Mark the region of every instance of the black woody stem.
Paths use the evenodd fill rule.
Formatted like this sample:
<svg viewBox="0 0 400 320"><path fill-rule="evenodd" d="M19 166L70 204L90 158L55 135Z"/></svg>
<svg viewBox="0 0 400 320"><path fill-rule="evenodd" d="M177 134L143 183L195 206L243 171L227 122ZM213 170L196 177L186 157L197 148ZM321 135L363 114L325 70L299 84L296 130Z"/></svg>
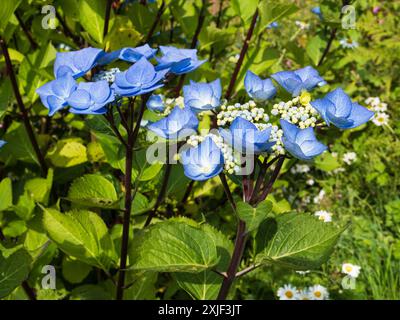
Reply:
<svg viewBox="0 0 400 320"><path fill-rule="evenodd" d="M225 96L226 99L229 99L231 96L240 70L246 53L247 53L250 41L252 37L257 20L258 16L258 10L257 8L254 14L249 28L242 48L240 54L238 61L236 64L233 74L232 74L230 82L226 93Z"/></svg>
<svg viewBox="0 0 400 320"><path fill-rule="evenodd" d="M107 0L105 15L104 25L103 34L103 40L107 35L109 27L109 22L111 14L111 9L113 1L114 0Z"/></svg>
<svg viewBox="0 0 400 320"><path fill-rule="evenodd" d="M239 220L237 227L236 238L235 242L234 249L228 269L226 273L226 277L223 280L217 299L220 300L225 300L227 297L230 289L236 277L236 274L242 258L247 236L245 223L243 220Z"/></svg>
<svg viewBox="0 0 400 320"><path fill-rule="evenodd" d="M126 151L125 174L124 182L125 192L125 204L123 220L123 227L121 247L120 262L119 272L117 281L116 300L122 300L125 286L125 277L129 244L129 234L131 210L133 198L132 193L132 174L133 152L133 148L134 148L140 127L140 123L142 119L148 97L148 93L142 96L141 107L133 130L133 125L128 127L128 137L125 151ZM130 104L128 111L128 118L134 115L131 115L134 111L133 105Z"/></svg>
<svg viewBox="0 0 400 320"><path fill-rule="evenodd" d="M191 42L190 48L192 49L196 48L197 42L198 42L198 38L205 20L205 14L207 6L207 0L202 0L202 6L199 13L197 25L194 35ZM185 78L185 74L182 74L180 78L177 86L175 89L175 95L178 97L183 86Z"/></svg>
<svg viewBox="0 0 400 320"><path fill-rule="evenodd" d="M146 37L145 41L146 43L150 40L153 35L156 28L160 21L162 15L165 9L165 0L163 0L157 12L156 17Z"/></svg>
<svg viewBox="0 0 400 320"><path fill-rule="evenodd" d="M0 43L2 51L4 55L7 69L7 72L10 77L11 82L14 94L17 101L18 106L20 110L23 122L27 133L35 153L41 169L43 176L46 176L48 168L43 155L40 149L34 132L31 124L29 118L28 112L23 102L22 97L20 93L17 81L9 54L6 42L1 36L0 38Z"/></svg>
<svg viewBox="0 0 400 320"><path fill-rule="evenodd" d="M16 11L14 14L15 15L17 19L19 24L24 32L29 41L32 48L33 49L37 49L38 47L37 43L36 42L33 38L31 31L28 29L20 16Z"/></svg>
<svg viewBox="0 0 400 320"><path fill-rule="evenodd" d="M232 208L235 213L236 213L236 205L234 201L233 197L228 185L225 174L224 173L220 173L219 176L224 189L225 193Z"/></svg>
<svg viewBox="0 0 400 320"><path fill-rule="evenodd" d="M278 161L275 168L269 180L266 184L264 188L262 190L261 196L257 199L256 204L257 204L265 199L271 191L273 186L273 185L278 177L284 161L285 160L285 156L279 156L278 159Z"/></svg>

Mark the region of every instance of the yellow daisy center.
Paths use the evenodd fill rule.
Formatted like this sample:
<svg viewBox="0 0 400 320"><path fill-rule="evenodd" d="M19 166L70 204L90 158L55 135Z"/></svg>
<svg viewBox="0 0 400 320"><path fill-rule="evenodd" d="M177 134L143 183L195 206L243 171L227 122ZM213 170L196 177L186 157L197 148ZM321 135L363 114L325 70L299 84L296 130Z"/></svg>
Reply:
<svg viewBox="0 0 400 320"><path fill-rule="evenodd" d="M317 298L320 298L322 295L323 294L319 291L315 291L314 294Z"/></svg>
<svg viewBox="0 0 400 320"><path fill-rule="evenodd" d="M292 291L288 291L286 292L285 293L286 297L291 299L293 296L293 292Z"/></svg>
<svg viewBox="0 0 400 320"><path fill-rule="evenodd" d="M351 272L352 270L352 266L346 266L345 269L347 272Z"/></svg>

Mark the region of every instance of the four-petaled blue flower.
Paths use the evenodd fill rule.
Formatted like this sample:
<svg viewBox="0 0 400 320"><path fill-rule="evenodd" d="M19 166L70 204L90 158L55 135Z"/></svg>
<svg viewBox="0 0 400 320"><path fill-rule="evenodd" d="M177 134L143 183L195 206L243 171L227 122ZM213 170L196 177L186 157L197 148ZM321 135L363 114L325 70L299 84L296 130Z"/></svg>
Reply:
<svg viewBox="0 0 400 320"><path fill-rule="evenodd" d="M57 52L56 59L54 65L54 74L56 78L62 77L67 74L71 74L75 79L80 77L84 75L97 64L98 59L100 59L105 53L103 50L95 48L89 47L77 51L65 52Z"/></svg>
<svg viewBox="0 0 400 320"><path fill-rule="evenodd" d="M159 112L163 112L165 109L164 100L164 96L160 94L156 95L154 94L150 96L146 104L147 108L152 111Z"/></svg>
<svg viewBox="0 0 400 320"><path fill-rule="evenodd" d="M303 90L309 91L316 86L322 86L326 84L326 81L319 75L318 71L310 66L307 67L293 71L282 71L276 73L270 76L279 83L283 88L294 96L298 96Z"/></svg>
<svg viewBox="0 0 400 320"><path fill-rule="evenodd" d="M147 128L155 133L160 136L166 139L181 139L186 137L195 133L198 127L199 122L195 113L188 107L181 109L179 106L175 106L174 108L168 116L156 122L147 125Z"/></svg>
<svg viewBox="0 0 400 320"><path fill-rule="evenodd" d="M147 43L145 45L133 48L129 47L114 51L106 54L98 60L98 65L105 65L110 63L117 59L129 62L134 63L141 59L143 57L150 59L154 57L158 49L152 49Z"/></svg>
<svg viewBox="0 0 400 320"><path fill-rule="evenodd" d="M107 108L105 106L109 103L113 102L115 98L114 92L110 88L107 81L104 80L96 82L80 82L77 88L67 99L67 104L71 107L69 111L76 114L103 114L107 112Z"/></svg>
<svg viewBox="0 0 400 320"><path fill-rule="evenodd" d="M49 115L52 116L56 112L66 106L68 97L76 90L77 84L72 75L69 73L59 78L45 84L41 87L36 90L43 104L49 111Z"/></svg>
<svg viewBox="0 0 400 320"><path fill-rule="evenodd" d="M305 129L301 129L295 125L290 123L287 121L282 119L280 122L283 132L282 141L286 150L293 156L301 160L310 160L325 151L328 147L316 139L313 128L309 127Z"/></svg>
<svg viewBox="0 0 400 320"><path fill-rule="evenodd" d="M2 148L7 142L3 140L0 140L0 148Z"/></svg>
<svg viewBox="0 0 400 320"><path fill-rule="evenodd" d="M257 101L265 101L275 96L276 92L277 92L275 87L273 84L271 79L267 79L263 80L252 72L251 71L247 71L244 81L245 88L247 92L250 97Z"/></svg>
<svg viewBox="0 0 400 320"><path fill-rule="evenodd" d="M321 115L322 117L329 126L330 122L340 129L350 129L362 125L372 118L375 113L358 104L352 102L350 98L341 88L338 88L327 94L324 98L315 100L311 104Z"/></svg>
<svg viewBox="0 0 400 320"><path fill-rule="evenodd" d="M232 146L236 150L248 154L259 154L267 151L276 143L269 141L271 133L272 128L270 127L263 130L259 130L253 123L241 117L237 117L231 124L229 130L224 129L220 129L220 134L223 138L225 142Z"/></svg>
<svg viewBox="0 0 400 320"><path fill-rule="evenodd" d="M115 81L112 86L112 87L117 95L130 97L131 96L136 96L151 92L158 88L162 87L164 85L161 81L163 80L165 75L168 71L168 69L163 70L156 72L153 65L143 56L139 61L130 67L127 71L118 73L116 74Z"/></svg>
<svg viewBox="0 0 400 320"><path fill-rule="evenodd" d="M271 23L267 26L267 29L274 29L279 27L279 24L275 21Z"/></svg>
<svg viewBox="0 0 400 320"><path fill-rule="evenodd" d="M184 170L184 174L189 178L193 180L199 181L203 181L211 178L217 175L222 172L224 164L224 159L221 151L212 139L212 138L208 136L199 145L195 147L189 148L181 152L181 162L183 165Z"/></svg>
<svg viewBox="0 0 400 320"><path fill-rule="evenodd" d="M159 64L156 66L156 70L160 70L164 69L169 68L171 73L178 75L184 74L192 71L196 69L207 60L198 60L197 55L197 49L180 49L170 46L160 46L160 49L163 55L162 57L156 58Z"/></svg>
<svg viewBox="0 0 400 320"><path fill-rule="evenodd" d="M311 9L311 12L318 16L320 20L324 20L323 19L322 13L320 7L315 7Z"/></svg>
<svg viewBox="0 0 400 320"><path fill-rule="evenodd" d="M222 90L220 79L218 79L210 83L198 83L191 81L190 84L183 87L184 99L185 106L191 107L194 111L199 112L214 109L220 105Z"/></svg>

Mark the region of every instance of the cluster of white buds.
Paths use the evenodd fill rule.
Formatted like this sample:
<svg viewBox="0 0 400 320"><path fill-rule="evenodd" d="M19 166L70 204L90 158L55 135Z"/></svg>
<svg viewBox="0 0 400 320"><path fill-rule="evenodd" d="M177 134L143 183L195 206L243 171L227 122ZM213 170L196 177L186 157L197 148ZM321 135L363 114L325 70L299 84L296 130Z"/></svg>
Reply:
<svg viewBox="0 0 400 320"><path fill-rule="evenodd" d="M187 141L187 145L188 144L194 147L198 146L206 137L211 137L213 141L221 151L224 158L224 168L227 173L231 174L235 173L239 173L241 169L241 160L240 153L234 151L232 147L224 142L221 136L214 134L210 133L205 136L195 135L190 136Z"/></svg>
<svg viewBox="0 0 400 320"><path fill-rule="evenodd" d="M61 43L56 47L61 51L71 51L72 49L71 47L66 44L62 43Z"/></svg>
<svg viewBox="0 0 400 320"><path fill-rule="evenodd" d="M174 107L177 106L181 108L182 110L184 107L184 98L181 96L174 98L166 98L164 102L165 104L165 108L162 114L162 115L166 116L170 114Z"/></svg>
<svg viewBox="0 0 400 320"><path fill-rule="evenodd" d="M295 24L299 29L304 30L309 29L310 25L304 22L297 20L296 19Z"/></svg>
<svg viewBox="0 0 400 320"><path fill-rule="evenodd" d="M221 107L221 111L217 115L217 126L223 126L228 125L233 122L235 118L239 117L239 116L251 122L255 123L259 121L263 121L268 122L270 117L265 112L264 108L257 108L256 103L252 100L251 100L243 104L237 103L233 105L228 105L227 107L224 103Z"/></svg>
<svg viewBox="0 0 400 320"><path fill-rule="evenodd" d="M272 115L277 116L279 115L282 119L297 125L302 129L309 127L315 127L316 123L318 119L318 113L316 109L314 109L310 103L311 97L308 92L303 92L300 96L296 97L289 101L285 102L282 101L278 103L273 105L271 112Z"/></svg>
<svg viewBox="0 0 400 320"><path fill-rule="evenodd" d="M101 71L93 76L93 81L97 82L98 81L105 80L109 83L111 84L112 83L115 81L115 77L117 73L121 72L119 68L112 68L109 70Z"/></svg>
<svg viewBox="0 0 400 320"><path fill-rule="evenodd" d="M265 125L268 127L272 127L271 133L269 141L274 142L275 142L271 149L276 156L285 154L285 150L283 145L282 138L283 134L283 130L281 129L276 125L272 125L269 123Z"/></svg>

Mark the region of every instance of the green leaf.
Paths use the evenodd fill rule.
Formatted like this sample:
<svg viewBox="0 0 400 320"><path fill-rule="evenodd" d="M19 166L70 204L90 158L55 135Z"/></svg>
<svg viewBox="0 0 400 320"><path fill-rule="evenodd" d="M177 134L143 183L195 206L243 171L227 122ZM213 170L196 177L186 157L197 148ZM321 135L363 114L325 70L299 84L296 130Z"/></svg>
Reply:
<svg viewBox="0 0 400 320"><path fill-rule="evenodd" d="M259 29L259 33L263 32L267 26L273 22L277 22L282 19L293 14L300 9L294 4L283 4L276 1L268 0L260 1L259 8L260 18Z"/></svg>
<svg viewBox="0 0 400 320"><path fill-rule="evenodd" d="M3 32L6 26L14 12L20 4L22 0L2 0L0 14L0 33L4 33Z"/></svg>
<svg viewBox="0 0 400 320"><path fill-rule="evenodd" d="M88 174L73 181L73 182L68 192L68 200L83 206L91 207L108 208L115 208L118 198L114 185L109 181L105 178L98 174Z"/></svg>
<svg viewBox="0 0 400 320"><path fill-rule="evenodd" d="M53 148L48 152L47 156L55 167L67 168L81 164L87 162L87 156L86 147L82 143L80 139L74 138L69 138L67 139L59 140Z"/></svg>
<svg viewBox="0 0 400 320"><path fill-rule="evenodd" d="M156 289L157 273L155 272L142 271L138 272L129 271L126 276L126 284L133 284L129 288L124 291L124 300L156 300Z"/></svg>
<svg viewBox="0 0 400 320"><path fill-rule="evenodd" d="M53 170L49 168L48 174L46 179L40 178L36 178L29 180L25 183L24 189L25 189L34 201L47 205L48 203L51 190L53 181Z"/></svg>
<svg viewBox="0 0 400 320"><path fill-rule="evenodd" d="M196 274L190 273L176 273L175 276L180 287L190 294L194 299L207 300L211 300L216 299L222 282L222 277L211 270L206 270ZM219 258L219 261L215 268L220 271L225 271L228 267L233 246L232 242L228 238L228 237L210 225L204 224L200 226L202 230L212 237L217 248L217 254Z"/></svg>
<svg viewBox="0 0 400 320"><path fill-rule="evenodd" d="M82 26L97 43L102 44L103 42L103 34L104 26L105 12L107 4L107 0L79 0L79 8L80 18L79 20Z"/></svg>
<svg viewBox="0 0 400 320"><path fill-rule="evenodd" d="M152 226L138 236L130 253L130 260L131 264L130 269L164 272L197 272L211 268L218 262L216 246L212 237L201 229L187 224L183 222L171 221L163 221Z"/></svg>
<svg viewBox="0 0 400 320"><path fill-rule="evenodd" d="M2 119L6 113L9 107L9 101L12 96L12 90L11 83L10 81L6 79L5 81L4 79L0 85L0 120L2 120Z"/></svg>
<svg viewBox="0 0 400 320"><path fill-rule="evenodd" d="M311 215L303 213L288 213L279 215L276 219L268 219L263 222L258 231L256 239L258 253L256 260L260 262L277 264L281 266L291 268L297 270L304 270L315 269L327 261L340 235L345 229L336 227L331 224L323 222Z"/></svg>
<svg viewBox="0 0 400 320"><path fill-rule="evenodd" d="M243 202L239 202L237 205L237 212L240 218L246 222L246 231L250 232L257 229L261 223L265 220L272 209L272 201L263 201L255 208L247 203Z"/></svg>
<svg viewBox="0 0 400 320"><path fill-rule="evenodd" d="M319 61L322 57L323 51L326 46L326 41L321 38L321 37L317 35L312 38L309 41L306 48L306 51L312 62L315 66L317 66Z"/></svg>
<svg viewBox="0 0 400 320"><path fill-rule="evenodd" d="M70 295L70 300L111 300L112 298L111 294L105 291L105 289L98 285L82 285L72 290L71 294Z"/></svg>
<svg viewBox="0 0 400 320"><path fill-rule="evenodd" d="M80 283L88 276L92 269L92 267L87 264L75 259L73 259L67 256L65 256L62 262L62 273L64 278L69 282L73 284L78 284Z"/></svg>
<svg viewBox="0 0 400 320"><path fill-rule="evenodd" d="M231 3L232 7L236 14L240 17L242 22L245 27L249 25L259 3L259 0L232 0Z"/></svg>
<svg viewBox="0 0 400 320"><path fill-rule="evenodd" d="M0 211L3 211L7 209L12 206L12 185L11 180L10 178L6 178L1 181L0 186Z"/></svg>
<svg viewBox="0 0 400 320"><path fill-rule="evenodd" d="M8 295L24 281L28 276L30 270L31 258L25 250L21 249L12 254L6 258L0 250L0 298L6 297Z"/></svg>
<svg viewBox="0 0 400 320"><path fill-rule="evenodd" d="M317 157L316 156L315 163L315 167L321 170L329 172L334 170L340 167L340 163L338 161L337 157L333 157L331 153L327 152L324 152L324 153Z"/></svg>
<svg viewBox="0 0 400 320"><path fill-rule="evenodd" d="M55 242L62 251L71 256L85 263L102 269L106 271L112 266L116 264L117 258L113 243L108 232L107 227L101 218L95 213L88 211L79 210L71 211L65 214L53 209L44 209L43 220L43 225L50 239Z"/></svg>

